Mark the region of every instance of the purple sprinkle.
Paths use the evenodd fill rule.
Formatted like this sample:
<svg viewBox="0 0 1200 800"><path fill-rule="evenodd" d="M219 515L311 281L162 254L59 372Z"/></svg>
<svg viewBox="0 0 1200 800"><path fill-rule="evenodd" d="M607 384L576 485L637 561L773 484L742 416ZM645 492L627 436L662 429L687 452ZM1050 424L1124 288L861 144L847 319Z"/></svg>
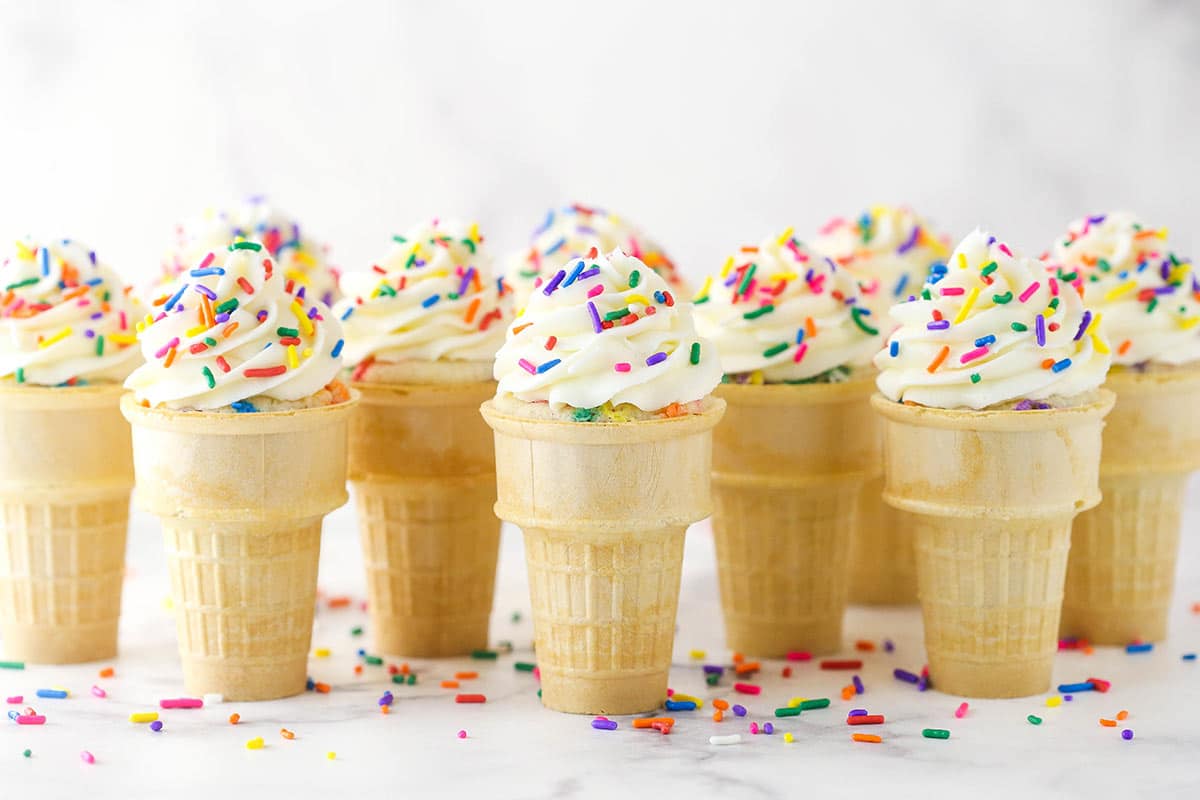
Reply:
<svg viewBox="0 0 1200 800"><path fill-rule="evenodd" d="M86 329L84 332L85 338L91 339L95 337L95 332L91 329Z"/></svg>
<svg viewBox="0 0 1200 800"><path fill-rule="evenodd" d="M296 299L301 300L305 300L306 287L301 286L295 295Z"/></svg>
<svg viewBox="0 0 1200 800"><path fill-rule="evenodd" d="M736 704L731 707L731 709L737 717L744 717L747 713L747 709L743 706L739 704Z"/></svg>
<svg viewBox="0 0 1200 800"><path fill-rule="evenodd" d="M102 318L104 316L103 312L97 312L89 316L90 319L95 320Z"/></svg>
<svg viewBox="0 0 1200 800"><path fill-rule="evenodd" d="M578 280L587 280L600 274L600 267L596 266L583 272L579 275Z"/></svg>
<svg viewBox="0 0 1200 800"><path fill-rule="evenodd" d="M1127 741L1134 739L1134 732L1130 729L1124 729L1121 733L1122 738Z"/></svg>
<svg viewBox="0 0 1200 800"><path fill-rule="evenodd" d="M665 352L660 351L647 358L645 362L647 366L652 366L666 360L668 356Z"/></svg>
<svg viewBox="0 0 1200 800"><path fill-rule="evenodd" d="M900 668L895 668L893 672L895 678L906 682L915 684L920 681L920 677L916 674Z"/></svg>
<svg viewBox="0 0 1200 800"><path fill-rule="evenodd" d="M464 274L459 286L457 294L461 297L464 296L474 276L476 271L474 267L470 267Z"/></svg>
<svg viewBox="0 0 1200 800"><path fill-rule="evenodd" d="M889 639L885 639L883 643L884 650L887 652L893 652L895 648L893 642Z"/></svg>
<svg viewBox="0 0 1200 800"><path fill-rule="evenodd" d="M202 284L195 284L193 287L194 291L205 296L210 300L216 300L217 296L215 292Z"/></svg>
<svg viewBox="0 0 1200 800"><path fill-rule="evenodd" d="M862 716L868 715L868 710L860 708L849 710L848 715L849 717Z"/></svg>
<svg viewBox="0 0 1200 800"><path fill-rule="evenodd" d="M1098 215L1086 218L1089 225L1097 225L1102 223L1106 219L1106 215Z"/></svg>
<svg viewBox="0 0 1200 800"><path fill-rule="evenodd" d="M307 316L311 319L316 319L319 313L317 308L314 304L308 311Z"/></svg>
<svg viewBox="0 0 1200 800"><path fill-rule="evenodd" d="M923 692L927 690L930 686L929 680L927 676L922 676L917 683L917 687L919 691Z"/></svg>
<svg viewBox="0 0 1200 800"><path fill-rule="evenodd" d="M619 724L615 721L607 719L602 719L598 718L591 721L591 727L598 730L616 730Z"/></svg>
<svg viewBox="0 0 1200 800"><path fill-rule="evenodd" d="M155 732L160 732L163 727L163 722L156 720L150 723L150 729ZM1132 738L1130 736L1125 738Z"/></svg>
<svg viewBox="0 0 1200 800"><path fill-rule="evenodd" d="M260 322L267 318L269 312L265 309L261 309L257 314L257 318Z"/></svg>
<svg viewBox="0 0 1200 800"><path fill-rule="evenodd" d="M927 325L927 329L932 330L944 330L950 328L950 322L946 319L929 322Z"/></svg>
<svg viewBox="0 0 1200 800"><path fill-rule="evenodd" d="M863 683L858 675L854 675L852 678L852 683L855 689L856 694L860 695L864 693L865 689Z"/></svg>
<svg viewBox="0 0 1200 800"><path fill-rule="evenodd" d="M216 315L214 320L218 323L224 323L228 321L230 317L229 313L225 312Z"/></svg>
<svg viewBox="0 0 1200 800"><path fill-rule="evenodd" d="M1046 335L1045 318L1043 314L1037 313L1035 321L1035 330L1037 343L1039 347L1044 347L1046 343Z"/></svg>
<svg viewBox="0 0 1200 800"><path fill-rule="evenodd" d="M1173 285L1167 285L1154 289L1154 294L1159 296L1164 295L1173 294L1176 290L1177 287Z"/></svg>
<svg viewBox="0 0 1200 800"><path fill-rule="evenodd" d="M914 226L912 233L907 241L905 242L896 250L897 254L904 254L913 247L914 247L920 235L921 230L919 226Z"/></svg>
<svg viewBox="0 0 1200 800"><path fill-rule="evenodd" d="M549 296L554 293L567 275L565 271L560 269L546 285L542 289L544 295Z"/></svg>
<svg viewBox="0 0 1200 800"><path fill-rule="evenodd" d="M1069 694L1065 695L1063 695L1063 700L1067 702L1073 701L1073 695Z"/></svg>
<svg viewBox="0 0 1200 800"><path fill-rule="evenodd" d="M712 674L723 675L725 668L721 666L717 665L703 665L703 672L707 674Z"/></svg>
<svg viewBox="0 0 1200 800"><path fill-rule="evenodd" d="M1083 337L1092 319L1092 314L1090 310L1085 310L1079 328L1072 340L1077 341Z"/></svg>
<svg viewBox="0 0 1200 800"><path fill-rule="evenodd" d="M767 735L772 735L774 732L774 728L773 723L767 722L762 727L762 732Z"/></svg>
<svg viewBox="0 0 1200 800"><path fill-rule="evenodd" d="M1014 410L1019 411L1030 410L1033 406L1032 402L1027 399L1023 399L1014 406Z"/></svg>
<svg viewBox="0 0 1200 800"><path fill-rule="evenodd" d="M598 334L603 331L603 327L597 308L593 302L589 301L587 305L588 311L591 318L594 332Z"/></svg>

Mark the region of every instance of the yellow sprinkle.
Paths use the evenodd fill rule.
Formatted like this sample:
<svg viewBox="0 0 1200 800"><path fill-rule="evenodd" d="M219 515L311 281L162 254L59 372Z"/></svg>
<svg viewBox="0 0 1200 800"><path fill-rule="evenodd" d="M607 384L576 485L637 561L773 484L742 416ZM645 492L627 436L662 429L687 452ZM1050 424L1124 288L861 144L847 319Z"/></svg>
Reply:
<svg viewBox="0 0 1200 800"><path fill-rule="evenodd" d="M149 326L154 323L154 319L153 314L147 313L143 321L145 326Z"/></svg>
<svg viewBox="0 0 1200 800"><path fill-rule="evenodd" d="M208 327L204 325L198 325L186 330L185 335L186 338L190 338L202 333L208 329Z"/></svg>
<svg viewBox="0 0 1200 800"><path fill-rule="evenodd" d="M1174 283L1182 283L1184 278L1191 272L1191 264L1187 262L1184 262L1177 265L1171 270L1170 275L1169 282Z"/></svg>
<svg viewBox="0 0 1200 800"><path fill-rule="evenodd" d="M18 241L14 244L18 254L18 258L22 260L32 260L35 255L35 250L30 248L23 242Z"/></svg>
<svg viewBox="0 0 1200 800"><path fill-rule="evenodd" d="M171 611L173 610L173 598L169 596L163 598L162 603L164 610Z"/></svg>
<svg viewBox="0 0 1200 800"><path fill-rule="evenodd" d="M53 336L40 342L39 344L39 348L46 348L51 346L64 339L71 334L72 329L68 326Z"/></svg>
<svg viewBox="0 0 1200 800"><path fill-rule="evenodd" d="M314 656L320 658L325 658L331 656L331 650L328 648L318 648L314 650Z"/></svg>
<svg viewBox="0 0 1200 800"><path fill-rule="evenodd" d="M308 358L312 356L313 352L312 348L308 347L303 350L301 354L303 358Z"/></svg>
<svg viewBox="0 0 1200 800"><path fill-rule="evenodd" d="M127 334L114 333L108 335L108 340L112 343L120 345L125 345L137 343L137 337L133 335Z"/></svg>
<svg viewBox="0 0 1200 800"><path fill-rule="evenodd" d="M721 271L721 277L726 278L731 270L735 262L735 258L733 256L729 256L723 267Z"/></svg>
<svg viewBox="0 0 1200 800"><path fill-rule="evenodd" d="M780 235L777 241L777 245L783 247L792 238L794 231L794 227L789 227Z"/></svg>
<svg viewBox="0 0 1200 800"><path fill-rule="evenodd" d="M979 295L980 291L979 287L973 287L968 294L964 303L953 321L956 325L965 320L970 312Z"/></svg>
<svg viewBox="0 0 1200 800"><path fill-rule="evenodd" d="M793 272L778 272L772 274L769 278L769 280L776 281L792 281L798 279L798 275Z"/></svg>
<svg viewBox="0 0 1200 800"><path fill-rule="evenodd" d="M252 750L259 750L264 748L264 741L262 737L256 737L246 742L246 748Z"/></svg>
<svg viewBox="0 0 1200 800"><path fill-rule="evenodd" d="M1161 227L1156 233L1159 239L1166 240L1168 236L1168 227Z"/></svg>
<svg viewBox="0 0 1200 800"><path fill-rule="evenodd" d="M637 303L647 306L651 305L651 302L644 296L640 294L630 294L625 297L626 302L630 304Z"/></svg>
<svg viewBox="0 0 1200 800"><path fill-rule="evenodd" d="M692 649L689 654L692 659L697 660L703 660L706 656L706 651L702 650Z"/></svg>
<svg viewBox="0 0 1200 800"><path fill-rule="evenodd" d="M1107 292L1104 297L1104 301L1112 301L1126 294L1136 288L1136 282L1131 280L1119 286L1115 287Z"/></svg>
<svg viewBox="0 0 1200 800"><path fill-rule="evenodd" d="M146 325L143 321L138 321L135 325L135 330L138 334L142 333L145 329Z"/></svg>
<svg viewBox="0 0 1200 800"><path fill-rule="evenodd" d="M314 331L314 327L311 320L305 314L303 308L298 301L294 301L291 305L291 309L300 324L301 328L306 335L311 335Z"/></svg>
<svg viewBox="0 0 1200 800"><path fill-rule="evenodd" d="M295 259L306 266L310 267L315 265L316 261L310 253L302 250L297 250L295 253Z"/></svg>
<svg viewBox="0 0 1200 800"><path fill-rule="evenodd" d="M958 255L959 268L963 269L967 269L968 265L967 259L965 253L960 252Z"/></svg>
<svg viewBox="0 0 1200 800"><path fill-rule="evenodd" d="M336 758L336 752L332 751L330 751L326 753L326 758L329 760L335 760Z"/></svg>
<svg viewBox="0 0 1200 800"><path fill-rule="evenodd" d="M788 702L788 707L796 707L805 701L806 698L800 697L793 697Z"/></svg>
<svg viewBox="0 0 1200 800"><path fill-rule="evenodd" d="M783 737L785 743L794 743L794 735L790 732L786 732Z"/></svg>
<svg viewBox="0 0 1200 800"><path fill-rule="evenodd" d="M1092 318L1086 332L1092 334L1098 333L1099 328L1099 324L1102 317L1102 313L1096 313Z"/></svg>
<svg viewBox="0 0 1200 800"><path fill-rule="evenodd" d="M1061 696L1050 696L1045 701L1045 705L1048 707L1056 707L1061 705L1062 701Z"/></svg>
<svg viewBox="0 0 1200 800"><path fill-rule="evenodd" d="M1099 353L1106 354L1111 352L1109 347L1104 338L1097 333L1094 332L1090 334L1094 349Z"/></svg>
<svg viewBox="0 0 1200 800"><path fill-rule="evenodd" d="M133 723L147 723L156 721L159 717L158 712L143 712L139 713L131 713L128 720Z"/></svg>
<svg viewBox="0 0 1200 800"><path fill-rule="evenodd" d="M712 275L706 276L706 277L702 287L694 296L693 300L699 300L707 296L708 292L710 291L712 280Z"/></svg>
<svg viewBox="0 0 1200 800"><path fill-rule="evenodd" d="M478 242L480 240L479 231L479 227L477 222L472 222L468 231L468 238L474 242Z"/></svg>
<svg viewBox="0 0 1200 800"><path fill-rule="evenodd" d="M761 370L754 370L750 376L750 383L753 385L761 385L765 383L764 375Z"/></svg>
<svg viewBox="0 0 1200 800"><path fill-rule="evenodd" d="M692 702L696 704L697 709L704 707L702 699L688 694L674 693L670 699L679 702Z"/></svg>
<svg viewBox="0 0 1200 800"><path fill-rule="evenodd" d="M288 345L288 360L290 368L294 369L298 367L299 362L296 349L294 345Z"/></svg>
<svg viewBox="0 0 1200 800"><path fill-rule="evenodd" d="M1181 319L1179 323L1180 327L1184 329L1190 329L1199 323L1200 323L1200 316L1195 316L1187 319Z"/></svg>
<svg viewBox="0 0 1200 800"><path fill-rule="evenodd" d="M525 308L523 307L516 311L514 318L520 318L525 312Z"/></svg>
<svg viewBox="0 0 1200 800"><path fill-rule="evenodd" d="M286 278L301 284L308 287L310 284L308 275L298 270L286 270L284 274Z"/></svg>
<svg viewBox="0 0 1200 800"><path fill-rule="evenodd" d="M1052 307L1048 307L1041 312L1043 317L1048 319L1054 315L1056 309Z"/></svg>

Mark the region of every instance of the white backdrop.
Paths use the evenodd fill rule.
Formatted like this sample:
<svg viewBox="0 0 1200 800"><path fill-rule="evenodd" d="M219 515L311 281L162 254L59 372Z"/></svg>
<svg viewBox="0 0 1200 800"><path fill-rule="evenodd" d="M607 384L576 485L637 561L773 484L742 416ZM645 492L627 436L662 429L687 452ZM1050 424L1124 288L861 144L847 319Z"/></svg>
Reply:
<svg viewBox="0 0 1200 800"><path fill-rule="evenodd" d="M45 2L0 2L0 242L27 232L83 238L114 266L136 275L151 268L178 219L241 195L264 192L334 246L335 262L354 269L384 250L390 234L427 215L475 217L500 253L521 243L549 205L575 199L613 209L649 230L693 276L718 266L726 249L791 225L807 233L828 217L878 202L909 202L957 236L979 223L1029 252L1040 252L1074 215L1125 206L1170 229L1180 251L1195 253L1200 192L1200 3L1180 2L774 2L324 2Z"/></svg>

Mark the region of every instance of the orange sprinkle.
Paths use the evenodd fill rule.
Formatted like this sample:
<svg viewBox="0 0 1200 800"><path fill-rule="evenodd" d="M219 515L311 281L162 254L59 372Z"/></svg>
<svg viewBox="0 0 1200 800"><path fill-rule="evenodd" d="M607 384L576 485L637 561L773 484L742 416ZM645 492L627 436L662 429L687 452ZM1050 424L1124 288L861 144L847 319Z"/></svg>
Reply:
<svg viewBox="0 0 1200 800"><path fill-rule="evenodd" d="M348 596L337 596L329 599L326 605L330 608L341 608L351 606L351 598Z"/></svg>
<svg viewBox="0 0 1200 800"><path fill-rule="evenodd" d="M805 333L806 337L811 339L812 337L816 336L817 332L815 323L811 317L805 319Z"/></svg>
<svg viewBox="0 0 1200 800"><path fill-rule="evenodd" d="M874 642L867 640L858 640L855 644L856 650L867 652L873 652L876 648Z"/></svg>
<svg viewBox="0 0 1200 800"><path fill-rule="evenodd" d="M728 710L730 706L728 702L723 699L718 698L712 700L711 703L713 707L719 710Z"/></svg>
<svg viewBox="0 0 1200 800"><path fill-rule="evenodd" d="M68 293L63 295L60 302L68 301L79 297L85 294L90 287L86 286L81 286Z"/></svg>
<svg viewBox="0 0 1200 800"><path fill-rule="evenodd" d="M164 361L164 367L166 368L172 365L176 355L176 349L172 347L168 351L168 352Z"/></svg>
<svg viewBox="0 0 1200 800"><path fill-rule="evenodd" d="M713 712L712 718L714 722L719 722L723 721L723 711L719 709Z"/></svg>
<svg viewBox="0 0 1200 800"><path fill-rule="evenodd" d="M1101 726L1108 727L1116 727L1117 723L1116 720L1110 719L1101 718L1099 721Z"/></svg>
<svg viewBox="0 0 1200 800"><path fill-rule="evenodd" d="M231 322L222 329L221 334L223 338L228 338L238 327L239 323L235 321L236 322Z"/></svg>
<svg viewBox="0 0 1200 800"><path fill-rule="evenodd" d="M1044 369L1051 369L1056 362L1053 358L1046 358L1041 363L1041 367Z"/></svg>
<svg viewBox="0 0 1200 800"><path fill-rule="evenodd" d="M841 691L841 696L843 700L850 700L855 696L856 692L855 688L851 683L850 685L844 686Z"/></svg>
<svg viewBox="0 0 1200 800"><path fill-rule="evenodd" d="M280 733L282 737L286 739L291 740L295 738L295 733L285 728L281 728Z"/></svg>
<svg viewBox="0 0 1200 800"><path fill-rule="evenodd" d="M1116 720L1123 721L1128 717L1129 713L1127 710L1120 710L1116 716Z"/></svg>
<svg viewBox="0 0 1200 800"><path fill-rule="evenodd" d="M517 335L522 331L532 325L532 323L527 323L514 327L512 330L513 335Z"/></svg>
<svg viewBox="0 0 1200 800"><path fill-rule="evenodd" d="M478 678L478 673L474 671L462 671L455 673L454 677L459 680L469 680Z"/></svg>
<svg viewBox="0 0 1200 800"><path fill-rule="evenodd" d="M390 714L391 706L387 705L380 706L381 713L385 715Z"/></svg>
<svg viewBox="0 0 1200 800"><path fill-rule="evenodd" d="M107 667L99 670L99 677L106 678L111 677L115 674L114 667Z"/></svg>
<svg viewBox="0 0 1200 800"><path fill-rule="evenodd" d="M1118 354L1122 356L1126 354L1130 348L1132 344L1131 340L1124 340L1118 348Z"/></svg>
<svg viewBox="0 0 1200 800"><path fill-rule="evenodd" d="M475 316L480 306L481 301L479 297L475 297L469 306L465 316L465 322L469 324L473 322Z"/></svg>
<svg viewBox="0 0 1200 800"><path fill-rule="evenodd" d="M681 417L684 413L683 407L677 402L673 402L662 409L663 416L670 418Z"/></svg>
<svg viewBox="0 0 1200 800"><path fill-rule="evenodd" d="M407 662L403 662L400 666L400 673L406 675L410 674L410 669Z"/></svg>
<svg viewBox="0 0 1200 800"><path fill-rule="evenodd" d="M652 728L655 724L673 726L675 722L674 718L665 717L657 718L639 718L632 721L632 727L640 729Z"/></svg>
<svg viewBox="0 0 1200 800"><path fill-rule="evenodd" d="M942 349L932 362L931 362L926 370L930 373L934 373L948 357L950 350L949 345L943 345Z"/></svg>
<svg viewBox="0 0 1200 800"><path fill-rule="evenodd" d="M745 660L745 656L742 653L736 652L732 656L732 661L736 664L740 664Z"/></svg>
<svg viewBox="0 0 1200 800"><path fill-rule="evenodd" d="M856 742L875 743L880 743L883 741L881 737L877 735L856 733L857 734L852 734L852 740Z"/></svg>
<svg viewBox="0 0 1200 800"><path fill-rule="evenodd" d="M328 693L331 691L331 687L325 683L318 682L313 685L316 692L323 693Z"/></svg>
<svg viewBox="0 0 1200 800"><path fill-rule="evenodd" d="M360 665L355 665L354 670L355 675L363 675L363 667L360 663Z"/></svg>
<svg viewBox="0 0 1200 800"><path fill-rule="evenodd" d="M761 667L760 663L756 661L752 662L745 662L736 664L735 671L737 675L743 675L759 671Z"/></svg>
<svg viewBox="0 0 1200 800"><path fill-rule="evenodd" d="M240 714L234 713L229 716L228 720L230 724L235 725L239 724L240 718Z"/></svg>
<svg viewBox="0 0 1200 800"><path fill-rule="evenodd" d="M460 687L459 681L453 680L445 680L440 683L441 688L450 689L456 689Z"/></svg>

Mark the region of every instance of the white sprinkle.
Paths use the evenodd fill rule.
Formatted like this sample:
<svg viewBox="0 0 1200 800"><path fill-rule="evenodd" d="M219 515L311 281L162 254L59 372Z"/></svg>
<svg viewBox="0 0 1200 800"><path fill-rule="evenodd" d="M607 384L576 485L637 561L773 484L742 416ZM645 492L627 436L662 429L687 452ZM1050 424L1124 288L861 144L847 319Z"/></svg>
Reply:
<svg viewBox="0 0 1200 800"><path fill-rule="evenodd" d="M729 745L741 743L742 739L741 734L734 734L728 735L713 736L709 737L709 745Z"/></svg>
<svg viewBox="0 0 1200 800"><path fill-rule="evenodd" d="M224 698L222 694L212 693L202 695L202 699L205 706L214 705L223 703Z"/></svg>

